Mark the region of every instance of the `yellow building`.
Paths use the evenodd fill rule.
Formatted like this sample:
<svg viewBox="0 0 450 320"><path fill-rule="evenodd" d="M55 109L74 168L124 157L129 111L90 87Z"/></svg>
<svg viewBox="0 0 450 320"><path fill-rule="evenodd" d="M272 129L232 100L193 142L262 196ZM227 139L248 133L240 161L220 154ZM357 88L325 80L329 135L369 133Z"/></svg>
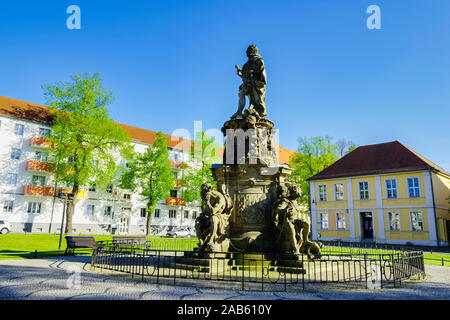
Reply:
<svg viewBox="0 0 450 320"><path fill-rule="evenodd" d="M311 200L311 231L313 240L338 240L354 242L364 241L391 244L434 246L448 246L450 233L449 197L450 193L450 174L438 166L397 141L359 147L309 179Z"/></svg>

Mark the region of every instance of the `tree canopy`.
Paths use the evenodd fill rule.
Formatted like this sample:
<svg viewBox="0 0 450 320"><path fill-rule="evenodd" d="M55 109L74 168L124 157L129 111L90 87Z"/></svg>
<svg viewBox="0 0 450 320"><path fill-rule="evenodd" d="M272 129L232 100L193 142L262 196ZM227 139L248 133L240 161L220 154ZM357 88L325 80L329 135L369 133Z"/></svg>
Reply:
<svg viewBox="0 0 450 320"><path fill-rule="evenodd" d="M81 187L94 183L99 186L105 186L115 179L119 168L120 159L127 156L131 147L129 135L110 118L106 106L112 102L113 94L104 89L99 74L92 75L87 74L83 76L73 75L70 82L59 82L54 85L43 85L44 94L48 105L53 116L52 130L47 139L51 142L50 155L53 160L51 164L54 168L56 181L60 181L71 187L74 195L74 200L68 204L65 233L69 235L72 231L72 217L76 203L78 192Z"/></svg>
<svg viewBox="0 0 450 320"><path fill-rule="evenodd" d="M174 186L175 181L169 163L169 156L166 137L159 131L154 144L149 146L144 153L134 152L132 159L128 162L128 167L123 170L120 180L119 187L135 191L146 201L147 212L146 235L150 234L151 219L156 206L158 202L170 196L170 191Z"/></svg>

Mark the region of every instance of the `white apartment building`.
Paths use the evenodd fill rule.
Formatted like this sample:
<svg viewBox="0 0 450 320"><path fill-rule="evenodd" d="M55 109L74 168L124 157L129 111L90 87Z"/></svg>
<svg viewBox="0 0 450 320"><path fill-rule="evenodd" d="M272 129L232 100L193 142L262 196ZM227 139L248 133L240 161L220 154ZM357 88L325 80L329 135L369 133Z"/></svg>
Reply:
<svg viewBox="0 0 450 320"><path fill-rule="evenodd" d="M47 148L45 137L51 130L49 114L46 107L18 100L0 96L0 220L6 220L12 224L14 233L30 232L35 233L60 233L64 201L53 194L63 191L69 192L66 185L55 184L52 173L47 164ZM140 199L139 195L126 190L122 190L112 185L104 192L93 186L86 186L81 193L82 198L78 200L73 217L73 234L144 234L146 223L146 203ZM158 204L152 218L152 234L165 234L166 230L175 227L193 227L196 218L200 212L200 203L186 204L182 196L183 188L178 183L171 192L171 196ZM170 162L174 176L178 181L182 180L181 164L196 165L190 162L189 155L191 141L167 135ZM156 139L156 132L124 125L120 125L131 135L136 151L142 152Z"/></svg>

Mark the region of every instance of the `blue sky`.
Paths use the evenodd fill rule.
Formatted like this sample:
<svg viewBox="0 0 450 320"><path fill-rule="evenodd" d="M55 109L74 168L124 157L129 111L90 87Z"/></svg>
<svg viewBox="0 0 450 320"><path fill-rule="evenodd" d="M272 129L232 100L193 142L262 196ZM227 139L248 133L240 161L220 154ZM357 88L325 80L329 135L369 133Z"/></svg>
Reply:
<svg viewBox="0 0 450 320"><path fill-rule="evenodd" d="M193 132L194 120L202 120L204 129L219 128L236 111L239 80L233 65L246 62L245 51L249 43L256 43L265 62L268 78L266 100L268 116L279 130L281 146L296 150L299 136L313 136L329 134L336 138L345 138L362 145L398 140L450 171L450 145L449 141L450 99L450 0L420 1L393 0L305 1L234 1L193 0L189 1L74 1L18 1L1 3L0 8L1 70L0 95L43 104L44 100L41 85L69 79L69 75L90 72L101 73L106 88L114 91L115 101L109 108L114 121L152 130L170 133L179 128L185 128ZM81 30L68 30L66 26L66 9L71 3L81 7ZM366 8L373 3L381 8L381 30L369 30L366 26Z"/></svg>

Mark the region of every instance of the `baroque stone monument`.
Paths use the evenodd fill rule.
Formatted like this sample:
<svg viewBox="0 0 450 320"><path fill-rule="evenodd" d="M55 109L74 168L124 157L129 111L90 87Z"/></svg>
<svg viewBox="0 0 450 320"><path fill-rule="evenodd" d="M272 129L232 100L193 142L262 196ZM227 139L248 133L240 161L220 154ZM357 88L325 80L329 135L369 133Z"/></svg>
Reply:
<svg viewBox="0 0 450 320"><path fill-rule="evenodd" d="M237 75L243 79L239 89L238 109L222 127L222 131L226 139L222 165L214 165L212 171L214 179L217 183L217 190L211 185L204 185L201 192L202 202L202 211L196 221L196 232L200 242L196 249L196 253L221 252L236 252L283 253L295 257L302 253L307 254L309 258L319 258L321 244L309 240L310 224L306 216L301 216L297 200L300 195L300 189L289 183L289 176L292 171L287 165L279 165L276 145L272 142L275 132L273 121L266 119L265 90L267 79L264 62L255 45L250 45L247 50L248 61L241 68L236 64ZM250 102L245 112L246 97Z"/></svg>

